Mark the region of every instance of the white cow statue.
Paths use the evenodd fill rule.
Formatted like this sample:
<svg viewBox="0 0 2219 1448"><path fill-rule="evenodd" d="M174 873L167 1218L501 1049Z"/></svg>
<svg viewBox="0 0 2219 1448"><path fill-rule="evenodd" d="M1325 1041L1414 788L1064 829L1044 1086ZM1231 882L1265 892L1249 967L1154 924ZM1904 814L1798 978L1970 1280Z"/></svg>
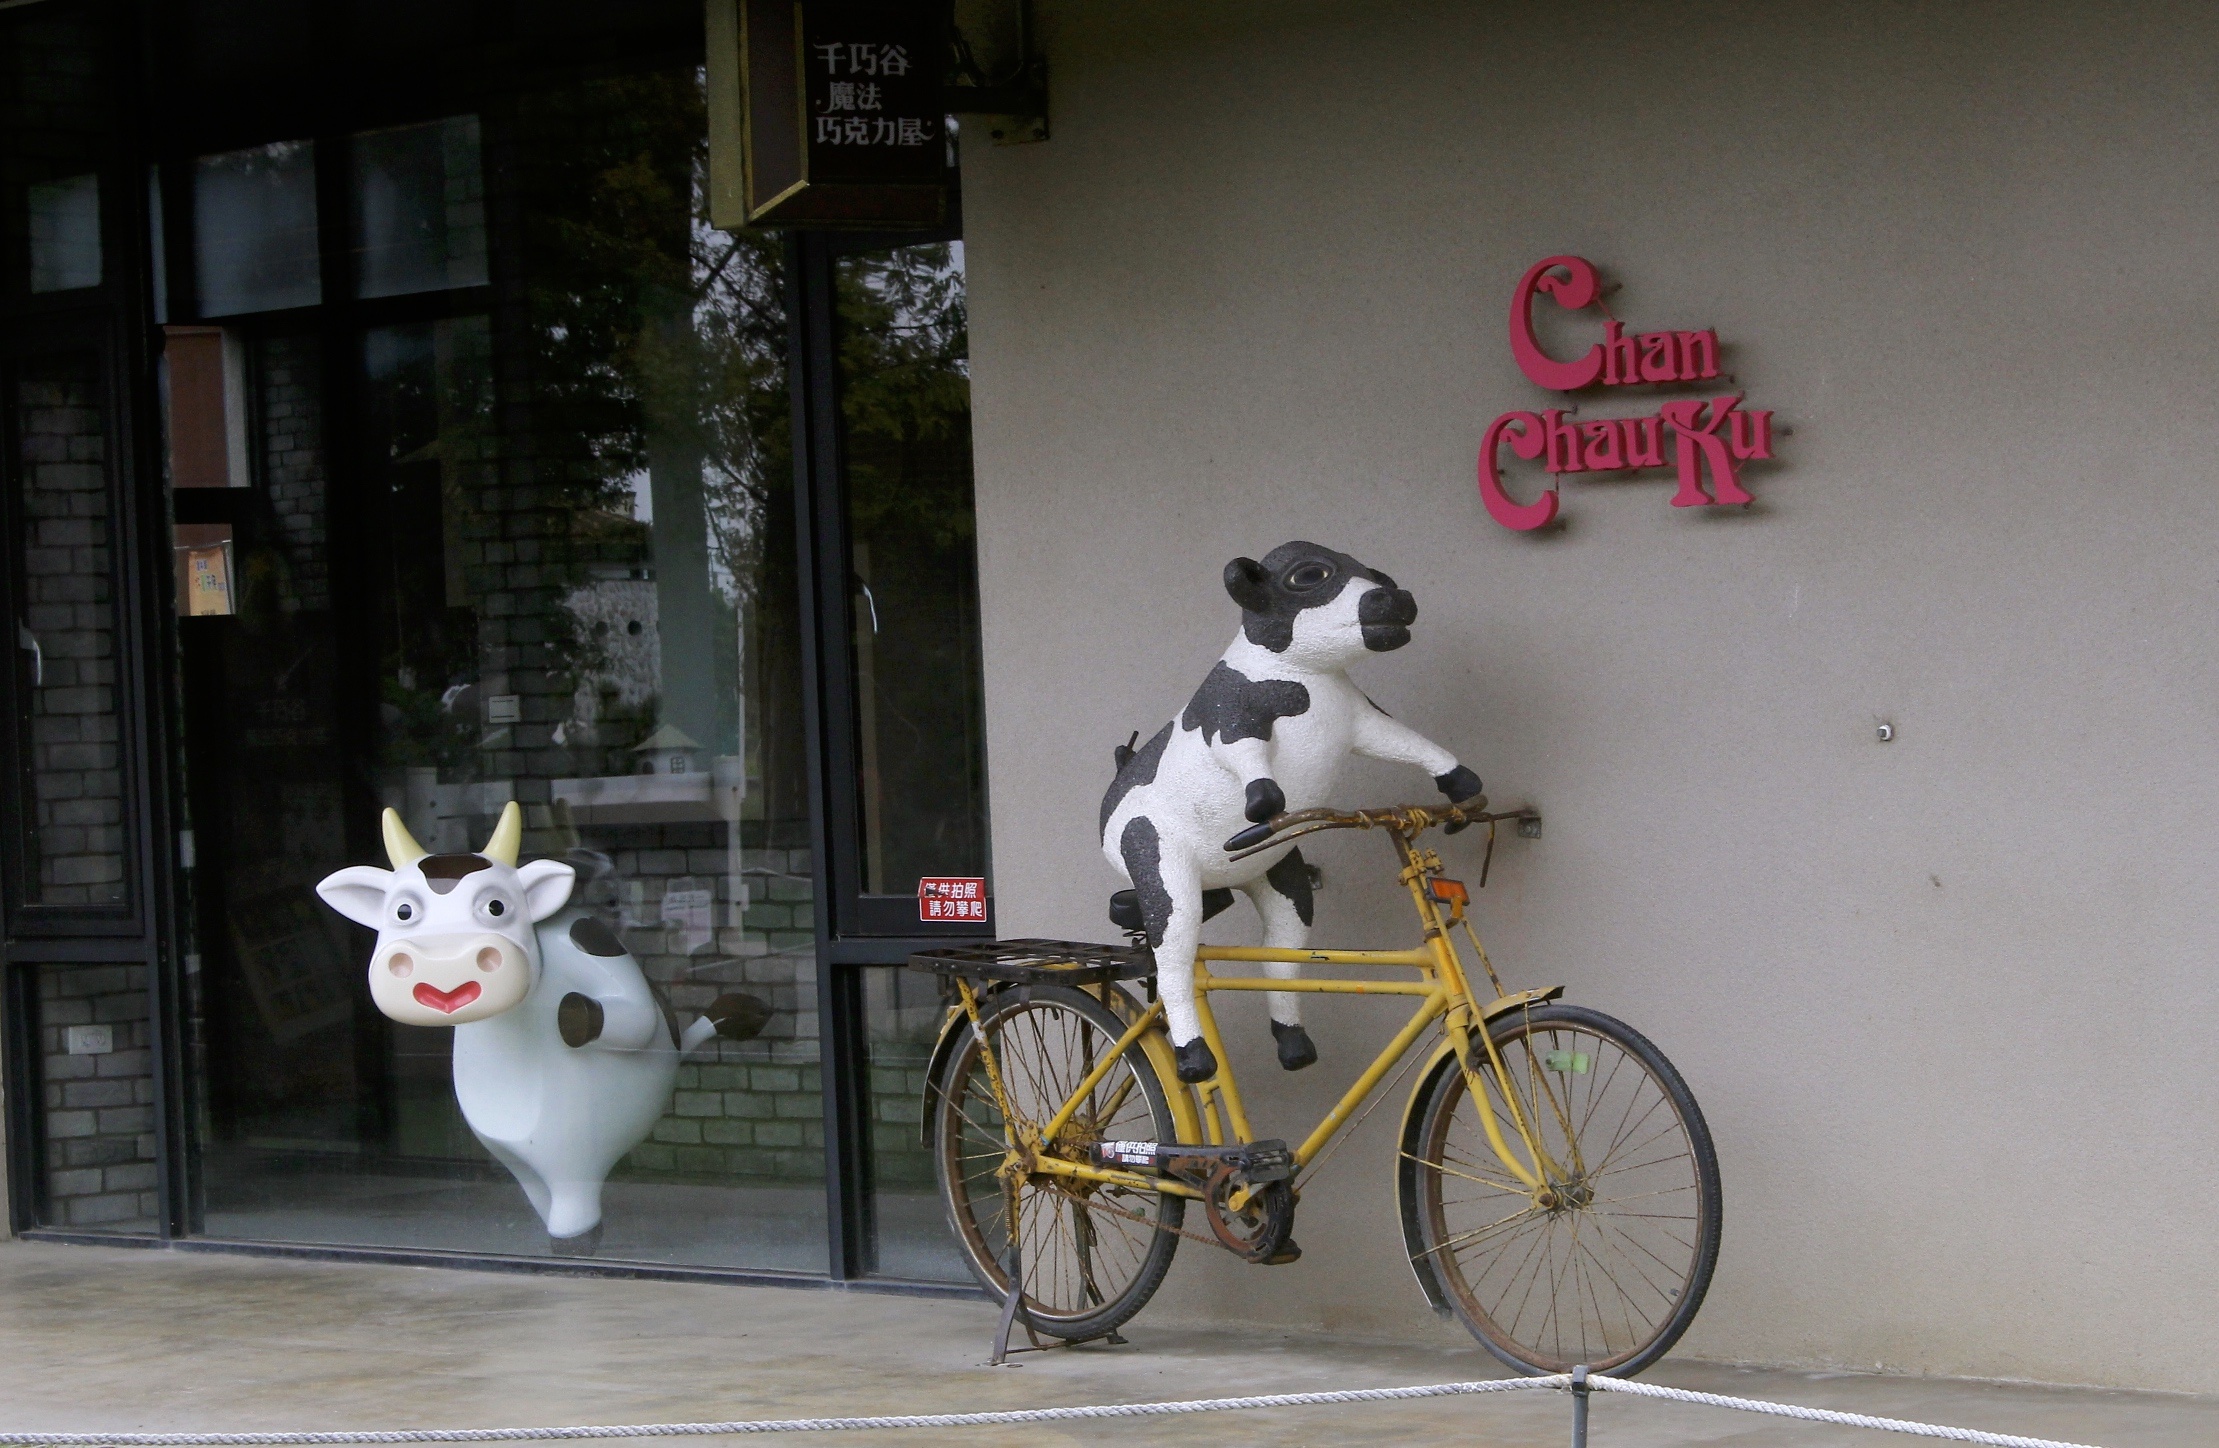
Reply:
<svg viewBox="0 0 2219 1448"><path fill-rule="evenodd" d="M1450 753L1387 715L1347 678L1346 668L1369 654L1397 649L1408 643L1416 602L1387 575L1334 550L1297 540L1276 548L1261 561L1237 557L1224 570L1225 587L1244 612L1241 630L1180 715L1138 748L1117 749L1118 772L1100 807L1103 853L1134 887L1112 896L1111 920L1146 937L1152 947L1180 1079L1194 1084L1214 1077L1218 1066L1202 1034L1194 999L1193 966L1201 922L1230 904L1233 887L1246 892L1261 917L1267 947L1303 948L1314 913L1308 867L1292 844L1235 861L1237 834L1281 812L1326 806L1342 761L1351 753L1422 767L1453 803L1478 796L1482 781ZM1297 993L1270 992L1270 1014L1280 1064L1295 1071L1316 1061L1316 1049L1302 1026ZM1281 980L1298 976L1298 966L1271 962L1265 970Z"/></svg>
<svg viewBox="0 0 2219 1448"><path fill-rule="evenodd" d="M317 892L335 911L379 933L368 971L372 1000L385 1015L409 1025L452 1026L455 1097L472 1132L521 1185L559 1255L588 1255L599 1245L605 1176L665 1114L681 1057L717 1037L745 1040L761 1030L771 1010L752 995L726 994L682 1031L616 936L594 916L567 906L574 882L573 866L545 858L518 865L522 814L510 801L482 853L429 854L411 837L396 811L385 810L382 830L392 870L354 865L320 881Z"/></svg>

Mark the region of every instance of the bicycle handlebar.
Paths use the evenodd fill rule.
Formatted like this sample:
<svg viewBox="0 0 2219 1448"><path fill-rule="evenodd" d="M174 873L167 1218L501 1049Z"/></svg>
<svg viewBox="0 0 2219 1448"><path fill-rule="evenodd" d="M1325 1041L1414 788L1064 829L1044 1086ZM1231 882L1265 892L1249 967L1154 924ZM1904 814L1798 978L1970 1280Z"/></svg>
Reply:
<svg viewBox="0 0 2219 1448"><path fill-rule="evenodd" d="M1386 828L1408 839L1436 826L1459 829L1472 824L1534 817L1532 808L1490 813L1486 796L1480 795L1460 804L1403 805L1348 811L1319 808L1281 814L1237 833L1225 842L1231 858L1237 861L1312 833L1339 828Z"/></svg>

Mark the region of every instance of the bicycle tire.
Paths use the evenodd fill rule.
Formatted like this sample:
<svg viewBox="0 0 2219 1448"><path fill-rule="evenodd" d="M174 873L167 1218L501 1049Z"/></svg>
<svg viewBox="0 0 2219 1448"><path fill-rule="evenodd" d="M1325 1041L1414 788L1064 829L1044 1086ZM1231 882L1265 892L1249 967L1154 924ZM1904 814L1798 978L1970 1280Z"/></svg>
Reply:
<svg viewBox="0 0 2219 1448"><path fill-rule="evenodd" d="M1106 1336L1139 1312L1167 1275L1184 1217L1184 1198L1062 1180L1063 1191L1035 1177L1019 1185L1016 1208L1026 1309L1040 1331L1073 1343ZM933 1097L935 1170L952 1228L972 1274L995 1299L1007 1300L1008 1201L997 1172L1005 1149L977 1033L967 1027L936 1083ZM1034 985L1003 991L986 1003L980 1021L1019 1119L1038 1125L1068 1098L1100 1054L1120 1038L1128 1025L1099 1001L1072 987ZM1178 1139L1165 1087L1137 1042L1088 1097L1099 1108L1080 1112L1047 1150L1080 1159L1101 1139ZM1150 1219L1144 1227L1126 1213Z"/></svg>
<svg viewBox="0 0 2219 1448"><path fill-rule="evenodd" d="M1710 1284L1722 1234L1721 1188L1715 1152L1698 1104L1676 1069L1646 1037L1610 1016L1580 1007L1549 1003L1494 1021L1490 1032L1522 1106L1535 1117L1556 1173L1544 1173L1554 1204L1509 1175L1489 1147L1464 1074L1449 1057L1429 1080L1416 1140L1403 1167L1415 1180L1413 1261L1439 1285L1446 1303L1487 1350L1514 1370L1533 1375L1563 1372L1578 1364L1615 1376L1633 1376L1670 1350L1694 1319ZM1479 1074L1504 1136L1518 1154L1519 1140L1493 1067L1481 1057ZM1639 1172L1603 1186L1603 1178Z"/></svg>

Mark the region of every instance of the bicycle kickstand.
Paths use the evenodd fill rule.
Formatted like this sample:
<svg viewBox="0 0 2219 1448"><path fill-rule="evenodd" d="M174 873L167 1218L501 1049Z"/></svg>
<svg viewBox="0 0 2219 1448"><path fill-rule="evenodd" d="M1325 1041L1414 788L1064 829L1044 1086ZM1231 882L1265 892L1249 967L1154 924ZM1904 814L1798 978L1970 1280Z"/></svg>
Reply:
<svg viewBox="0 0 2219 1448"><path fill-rule="evenodd" d="M1013 1241L1006 1262L1006 1270L1010 1286L1002 1311L993 1346L990 1366L1004 1366L1010 1353L1009 1340L1012 1327L1022 1309L1023 1285L1021 1273L1021 1248ZM1028 1338L1037 1348L1038 1340L1030 1314L1025 1312L1025 1326Z"/></svg>

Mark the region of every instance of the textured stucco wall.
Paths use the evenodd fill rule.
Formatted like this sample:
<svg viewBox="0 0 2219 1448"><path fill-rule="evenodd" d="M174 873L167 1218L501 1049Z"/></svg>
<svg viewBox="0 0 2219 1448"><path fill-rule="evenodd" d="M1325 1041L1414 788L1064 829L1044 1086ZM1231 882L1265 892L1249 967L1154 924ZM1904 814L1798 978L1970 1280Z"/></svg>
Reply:
<svg viewBox="0 0 2219 1448"><path fill-rule="evenodd" d="M1101 937L1111 876L1091 833L1112 744L1173 714L1235 627L1217 576L1226 558L1308 536L1390 569L1422 602L1416 643L1360 675L1385 706L1464 754L1500 801L1540 805L1546 839L1505 842L1477 915L1507 972L1634 1020L1679 1061L1710 1113L1726 1177L1727 1243L1711 1301L1682 1350L1725 1358L2219 1390L2207 1326L2219 1283L2219 984L2215 494L2210 436L2219 15L2188 4L1224 5L1047 5L1055 139L964 154L998 906L1005 931ZM1560 250L1588 255L1626 282L1613 307L1633 324L1719 328L1741 382L1794 429L1749 511L1672 510L1668 480L1567 486L1564 532L1513 536L1482 514L1471 481L1479 434L1498 411L1548 403L1512 366L1501 320L1521 269ZM1189 1247L1153 1313L1437 1334L1399 1258L1384 1125L1396 1098L1303 1201L1298 1266L1252 1270ZM1267 1129L1297 1135L1386 1029L1374 1006L1314 1010L1325 1063L1281 1079L1253 1001L1235 1026ZM1382 944L1407 932L1377 840L1324 843L1321 941ZM1424 781L1369 765L1349 773L1349 803L1423 795ZM1445 850L1476 875L1469 835ZM1211 928L1252 931L1245 906Z"/></svg>

